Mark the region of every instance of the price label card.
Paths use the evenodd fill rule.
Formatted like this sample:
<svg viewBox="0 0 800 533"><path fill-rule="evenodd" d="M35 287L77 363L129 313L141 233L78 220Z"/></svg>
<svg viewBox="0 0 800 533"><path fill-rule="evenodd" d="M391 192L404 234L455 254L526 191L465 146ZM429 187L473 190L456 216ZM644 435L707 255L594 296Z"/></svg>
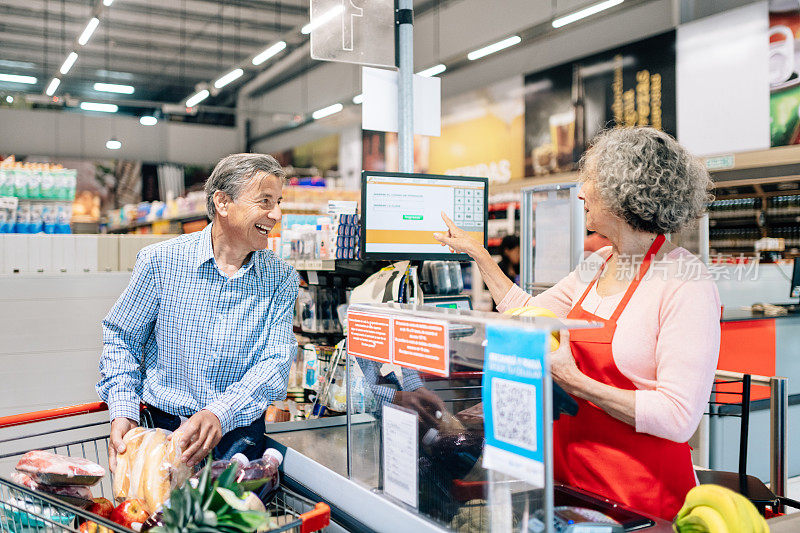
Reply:
<svg viewBox="0 0 800 533"><path fill-rule="evenodd" d="M423 371L446 377L449 376L449 335L447 322L443 321L414 319L408 320L395 317L394 324L393 362L398 365Z"/></svg>
<svg viewBox="0 0 800 533"><path fill-rule="evenodd" d="M382 409L383 457L383 485L385 493L415 508L418 507L418 424L417 414L391 405L384 405Z"/></svg>
<svg viewBox="0 0 800 533"><path fill-rule="evenodd" d="M354 312L348 312L348 327L347 340L348 354L384 363L391 363L392 335L392 321L390 317L368 313Z"/></svg>

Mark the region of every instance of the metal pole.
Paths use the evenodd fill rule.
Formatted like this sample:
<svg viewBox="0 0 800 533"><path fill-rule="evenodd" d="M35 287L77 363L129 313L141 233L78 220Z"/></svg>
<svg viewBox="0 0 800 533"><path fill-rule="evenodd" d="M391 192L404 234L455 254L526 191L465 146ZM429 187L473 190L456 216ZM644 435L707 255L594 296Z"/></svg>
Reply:
<svg viewBox="0 0 800 533"><path fill-rule="evenodd" d="M520 285L526 292L532 291L533 285L533 263L534 259L533 248L533 192L528 190L522 189L521 214L520 213L521 222L521 245L520 249L521 259L521 268Z"/></svg>
<svg viewBox="0 0 800 533"><path fill-rule="evenodd" d="M352 447L351 442L353 437L352 433L351 412L352 405L353 405L351 393L350 358L349 352L345 352L345 372L346 394L346 427L347 431L346 446L346 460L347 478L351 480L351 461ZM333 371L334 375L336 370L334 367Z"/></svg>
<svg viewBox="0 0 800 533"><path fill-rule="evenodd" d="M547 370L543 384L544 433L543 440L545 486L544 487L544 503L545 531L548 533L553 533L554 529L554 483L553 442L553 417L552 376L550 372L550 362L548 355L547 362Z"/></svg>
<svg viewBox="0 0 800 533"><path fill-rule="evenodd" d="M406 173L412 173L414 169L413 152L413 62L413 22L411 16L413 12L413 0L398 0L398 10L399 29L398 33L399 65L398 108L399 171Z"/></svg>
<svg viewBox="0 0 800 533"><path fill-rule="evenodd" d="M770 487L773 493L779 496L786 496L786 490L788 483L788 475L786 465L787 437L788 396L787 387L787 377L771 377L770 382L770 445L771 449L770 468ZM779 504L777 512L783 512L783 506Z"/></svg>

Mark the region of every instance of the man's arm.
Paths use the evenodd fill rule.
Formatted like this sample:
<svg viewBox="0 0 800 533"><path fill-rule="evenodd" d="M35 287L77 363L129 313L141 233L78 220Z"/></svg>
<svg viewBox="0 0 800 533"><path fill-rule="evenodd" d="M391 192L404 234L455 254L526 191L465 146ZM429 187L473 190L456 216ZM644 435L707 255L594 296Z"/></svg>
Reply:
<svg viewBox="0 0 800 533"><path fill-rule="evenodd" d="M270 321L265 327L269 328L269 335L265 350L258 362L247 371L239 382L231 384L219 398L204 408L214 414L219 419L222 435L237 427L247 426L263 413L272 402L285 397L289 370L297 351L297 341L292 328L293 313L298 291L298 275L293 269L275 292L274 312Z"/></svg>
<svg viewBox="0 0 800 533"><path fill-rule="evenodd" d="M125 433L139 422L139 406L142 389L142 373L141 366L143 347L153 330L159 305L159 295L157 282L150 256L144 251L140 251L129 284L102 323L103 337L103 349L99 366L101 378L96 387L99 397L108 404L112 422L111 443L109 450L110 467L114 470L116 452L122 453L125 449L122 439Z"/></svg>

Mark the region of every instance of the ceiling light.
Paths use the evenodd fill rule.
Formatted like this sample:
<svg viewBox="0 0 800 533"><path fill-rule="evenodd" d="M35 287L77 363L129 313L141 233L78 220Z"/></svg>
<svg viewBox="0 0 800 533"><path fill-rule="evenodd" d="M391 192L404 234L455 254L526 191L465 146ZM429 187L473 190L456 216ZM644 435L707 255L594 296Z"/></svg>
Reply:
<svg viewBox="0 0 800 533"><path fill-rule="evenodd" d="M331 21L343 11L343 6L340 4L321 15L316 17L307 24L301 28L301 34L307 35L321 26Z"/></svg>
<svg viewBox="0 0 800 533"><path fill-rule="evenodd" d="M428 77L432 77L442 73L446 70L446 66L443 64L438 64L422 71L418 72L417 75Z"/></svg>
<svg viewBox="0 0 800 533"><path fill-rule="evenodd" d="M192 96L188 98L185 105L190 108L198 104L204 100L210 95L209 91L204 89L200 91Z"/></svg>
<svg viewBox="0 0 800 533"><path fill-rule="evenodd" d="M352 100L354 104L359 105L363 103L364 99L364 94L362 93L355 96L354 96Z"/></svg>
<svg viewBox="0 0 800 533"><path fill-rule="evenodd" d="M27 84L34 84L38 81L36 77L30 76L21 75L7 74L0 73L0 81L5 82L9 82Z"/></svg>
<svg viewBox="0 0 800 533"><path fill-rule="evenodd" d="M55 92L59 85L61 81L59 78L53 78L48 86L46 90L46 95L48 96L52 96Z"/></svg>
<svg viewBox="0 0 800 533"><path fill-rule="evenodd" d="M112 4L114 0L103 0L103 5L107 7L112 5Z"/></svg>
<svg viewBox="0 0 800 533"><path fill-rule="evenodd" d="M620 4L625 0L606 0L560 18L554 20L552 23L553 28L559 28L615 6Z"/></svg>
<svg viewBox="0 0 800 533"><path fill-rule="evenodd" d="M98 77L105 78L105 79L109 78L125 80L134 80L134 75L130 73L124 72L112 71L103 69L99 69L94 72Z"/></svg>
<svg viewBox="0 0 800 533"><path fill-rule="evenodd" d="M78 43L82 46L87 43L98 26L100 21L97 17L93 17L88 23L78 40Z"/></svg>
<svg viewBox="0 0 800 533"><path fill-rule="evenodd" d="M466 55L469 60L475 60L486 56L504 49L517 44L521 42L521 38L516 35L501 41L471 52Z"/></svg>
<svg viewBox="0 0 800 533"><path fill-rule="evenodd" d="M156 125L158 121L156 117L154 116L142 116L139 120L140 124L144 125L145 126L152 126Z"/></svg>
<svg viewBox="0 0 800 533"><path fill-rule="evenodd" d="M242 68L237 68L218 79L214 83L214 87L219 89L223 87L242 76L244 72Z"/></svg>
<svg viewBox="0 0 800 533"><path fill-rule="evenodd" d="M119 140L112 138L113 139L109 139L106 143L106 148L112 150L117 150L121 148L122 144Z"/></svg>
<svg viewBox="0 0 800 533"><path fill-rule="evenodd" d="M81 102L80 107L82 110L89 111L109 112L113 113L118 111L118 106L114 104L101 103L91 102Z"/></svg>
<svg viewBox="0 0 800 533"><path fill-rule="evenodd" d="M15 101L14 100L13 96L9 95L5 99L7 103L11 104Z"/></svg>
<svg viewBox="0 0 800 533"><path fill-rule="evenodd" d="M74 64L78 57L78 54L72 51L68 56L65 61L62 65L60 69L60 74L67 74Z"/></svg>
<svg viewBox="0 0 800 533"><path fill-rule="evenodd" d="M0 60L0 66L5 67L27 69L31 69L36 67L35 63L29 62L18 61L6 60Z"/></svg>
<svg viewBox="0 0 800 533"><path fill-rule="evenodd" d="M257 55L252 59L252 65L259 65L277 54L286 48L287 45L285 41L279 41Z"/></svg>
<svg viewBox="0 0 800 533"><path fill-rule="evenodd" d="M134 87L129 85L115 84L96 82L93 87L95 91L110 92L114 93L127 94L133 94L135 89Z"/></svg>
<svg viewBox="0 0 800 533"><path fill-rule="evenodd" d="M343 109L343 105L341 103L337 103L330 106L317 110L312 113L312 118L316 120L326 117L339 112Z"/></svg>

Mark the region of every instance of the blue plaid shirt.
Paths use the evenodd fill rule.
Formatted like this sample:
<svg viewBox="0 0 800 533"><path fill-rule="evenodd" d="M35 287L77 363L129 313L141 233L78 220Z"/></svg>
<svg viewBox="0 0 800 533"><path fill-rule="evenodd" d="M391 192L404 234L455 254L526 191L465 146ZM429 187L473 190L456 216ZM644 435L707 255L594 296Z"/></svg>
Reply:
<svg viewBox="0 0 800 533"><path fill-rule="evenodd" d="M222 274L214 261L210 225L201 232L185 235L147 247L139 252L130 283L102 323L104 345L100 363L101 379L96 388L101 399L108 403L111 418L124 417L139 421L140 400L173 415L189 417L203 409L213 412L220 420L223 433L252 423L273 401L285 398L289 368L296 355L297 343L292 330L293 311L298 290L297 272L269 251L258 251L230 278Z"/></svg>
<svg viewBox="0 0 800 533"><path fill-rule="evenodd" d="M369 386L377 402L377 410L379 413L383 405L393 403L396 391L400 390L413 391L423 387L424 384L417 371L412 369L402 368L403 383L401 384L395 372L390 373L381 379L380 370L383 364L375 361L359 357L355 357L364 375L365 381ZM388 385L382 385L378 384L381 380Z"/></svg>

